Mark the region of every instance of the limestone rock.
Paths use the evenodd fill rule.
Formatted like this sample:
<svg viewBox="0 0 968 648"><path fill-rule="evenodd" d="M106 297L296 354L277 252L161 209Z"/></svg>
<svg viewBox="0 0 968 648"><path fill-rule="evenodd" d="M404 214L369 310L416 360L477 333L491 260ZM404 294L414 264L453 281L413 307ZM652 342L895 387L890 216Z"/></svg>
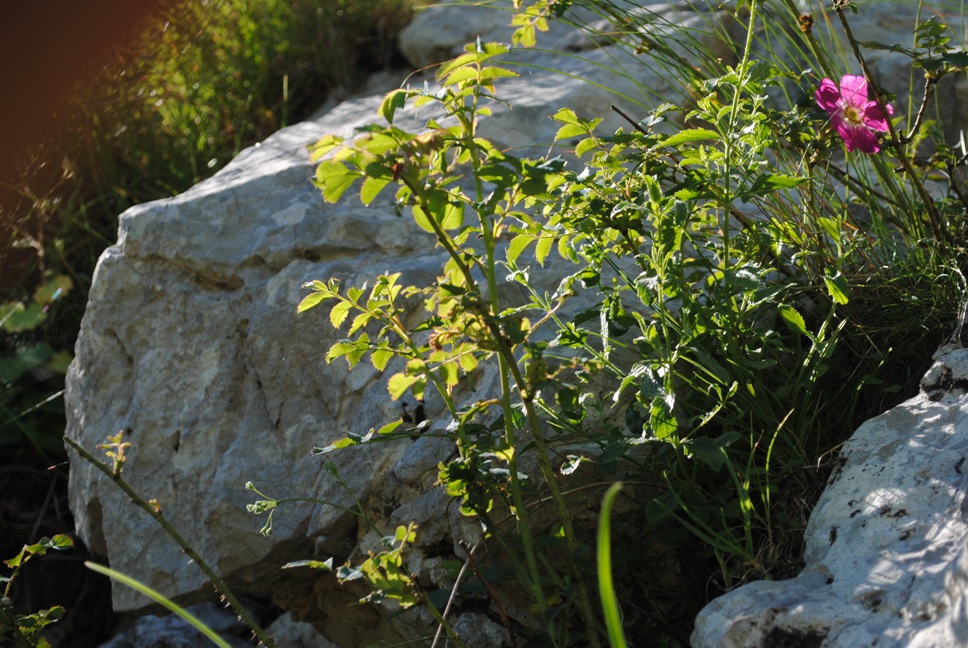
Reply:
<svg viewBox="0 0 968 648"><path fill-rule="evenodd" d="M789 645L822 646L826 648L900 648L968 645L968 624L964 615L968 602L968 399L968 349L957 348L940 357L922 382L923 393L861 426L843 449L843 464L834 475L811 516L806 535L805 568L795 579L777 582L764 581L748 584L715 600L700 613L692 640L694 648L745 648Z"/></svg>
<svg viewBox="0 0 968 648"><path fill-rule="evenodd" d="M129 628L101 645L100 648L193 648L206 644L210 641L180 616L170 614L165 616L147 615L140 618ZM240 621L232 611L211 603L203 603L188 607L186 611L200 621L233 648L245 648L252 645L250 638L252 633L245 624ZM249 611L257 616L265 610L254 609Z"/></svg>
<svg viewBox="0 0 968 648"><path fill-rule="evenodd" d="M118 242L101 255L67 385L68 436L94 454L107 437L124 429L130 443L123 475L143 497L156 499L166 517L238 593L269 600L308 619L344 645L399 640L397 631L372 618L354 617L342 607L354 597L338 590L335 580L279 569L284 563L318 555L342 562L357 548L363 535L356 518L344 511L359 497L387 529L415 515L427 524L426 543L451 542L457 555L481 533L433 488L437 464L452 452L450 445L429 439L368 446L319 459L309 450L401 417L400 405L387 397L385 378L366 365L348 373L342 361L327 366L322 357L340 334L331 330L324 307L296 316L305 281L338 277L346 287L371 282L383 271L402 271L404 282L431 284L443 262L442 253L412 220L396 216L388 197L365 208L352 198L327 206L311 182L314 172L306 147L326 133L352 135L355 128L376 121L382 95L345 102L316 120L293 126L244 151L221 172L178 197L134 207L121 216ZM184 603L191 603L209 591L203 575L147 514L133 507L112 481L78 459L71 469L71 501L78 532L94 553L109 557L111 566ZM611 129L621 121L608 110L612 88L632 94L645 92L621 76L607 76L594 61L567 61L574 74L599 80L599 86L539 71L500 83L498 93L515 108L498 107L479 132L503 147L546 153L558 125L547 117L566 104L588 116L609 115ZM271 497L312 497L327 504L290 503L274 513L271 537L257 533L264 521L245 510L258 497L243 487L248 482ZM119 612L143 610L148 601L128 588L114 587L113 602ZM425 108L397 113L396 125L414 130L432 114ZM334 627L340 623L358 626L348 635ZM441 410L428 400L431 419ZM333 461L340 480L326 466Z"/></svg>

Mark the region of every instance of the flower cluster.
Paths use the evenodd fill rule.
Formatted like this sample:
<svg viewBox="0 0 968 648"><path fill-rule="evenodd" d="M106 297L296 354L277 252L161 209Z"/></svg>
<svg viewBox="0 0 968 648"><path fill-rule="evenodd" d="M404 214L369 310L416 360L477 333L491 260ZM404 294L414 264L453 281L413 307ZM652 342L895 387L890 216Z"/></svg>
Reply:
<svg viewBox="0 0 968 648"><path fill-rule="evenodd" d="M865 153L877 153L880 149L875 131L884 132L888 131L887 118L894 113L891 104L885 104L886 115L877 102L868 98L868 85L864 76L844 75L841 79L839 86L829 78L824 78L815 94L818 105L831 115L831 123L846 143L848 151L858 150Z"/></svg>

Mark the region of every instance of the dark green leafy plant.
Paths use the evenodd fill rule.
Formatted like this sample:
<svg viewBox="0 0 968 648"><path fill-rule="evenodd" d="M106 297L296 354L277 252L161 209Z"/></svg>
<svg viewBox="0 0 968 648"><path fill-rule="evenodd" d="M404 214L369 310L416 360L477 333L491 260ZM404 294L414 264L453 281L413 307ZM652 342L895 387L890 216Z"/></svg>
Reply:
<svg viewBox="0 0 968 648"><path fill-rule="evenodd" d="M525 315L534 306L506 303L498 289L498 246L507 228L517 217L517 208L546 191L545 182L554 165L541 165L503 153L475 133L478 119L491 113L495 80L515 74L493 61L508 49L495 43L468 45L465 54L441 67L438 73L440 91L399 90L387 96L380 110L388 125L367 127L352 143L330 135L313 147L314 158L321 160L316 179L326 201L336 201L358 180L362 180L360 197L368 205L386 186L397 185L397 205L411 209L416 225L433 234L448 256L437 285L427 288L400 285L398 274L379 277L372 289L350 287L344 293L338 280L306 284L314 291L300 304L300 311L331 300L330 322L339 329L355 311L348 337L331 348L326 360L346 359L351 368L367 356L378 370L385 370L392 358L405 363L388 381L391 397L398 398L408 390L419 400L429 386L437 391L454 421L459 458L441 468L441 478L450 493L461 498L465 512L483 517L486 528L497 528L491 518L493 509L510 512L519 532L524 562L511 550L505 555L545 618L550 636L567 636L566 627L554 621L559 606L576 607L585 622L585 639L594 645L598 642L597 622L588 593L586 570L580 569L579 546L570 511L559 486L538 407L539 394L532 372L539 371L541 347L530 340L535 328ZM517 464L524 443L533 450L544 484L555 507L557 522L548 539L575 558L554 564L539 550L524 493L530 490ZM474 372L485 359L495 362L502 393L464 406L454 400L454 389L464 375ZM425 134L405 132L393 124L395 113L410 102L415 106L438 105L454 125L444 127L442 119L432 119ZM400 297L424 299L426 319L411 329L402 324ZM459 181L459 167L469 170L471 185L466 189ZM327 450L343 448L366 438L339 442ZM397 425L392 422L374 435L390 435ZM484 183L495 183L495 191L485 192Z"/></svg>
<svg viewBox="0 0 968 648"><path fill-rule="evenodd" d="M13 606L13 601L10 595L14 582L26 564L35 557L43 556L50 550L62 551L73 547L73 542L69 536L58 534L49 538L45 537L30 545L25 545L18 555L2 562L11 570L11 574L0 577L0 583L4 583L3 593L0 599L0 642L20 648L49 648L50 644L42 635L43 630L63 617L65 610L61 605L24 614L16 611Z"/></svg>
<svg viewBox="0 0 968 648"><path fill-rule="evenodd" d="M74 285L68 276L57 275L36 289L27 303L17 300L0 304L0 330L6 335L9 342L0 354L0 447L17 446L25 441L29 442L40 456L47 460L60 453L60 437L43 433L43 418L33 412L48 408L50 401L59 397L60 393L36 395L32 402L23 403L24 394L33 391L22 384L26 376L36 376L41 379L54 375L64 376L72 356L67 350L55 350L45 340L35 341L31 338L34 331L44 325L55 302L69 293Z"/></svg>

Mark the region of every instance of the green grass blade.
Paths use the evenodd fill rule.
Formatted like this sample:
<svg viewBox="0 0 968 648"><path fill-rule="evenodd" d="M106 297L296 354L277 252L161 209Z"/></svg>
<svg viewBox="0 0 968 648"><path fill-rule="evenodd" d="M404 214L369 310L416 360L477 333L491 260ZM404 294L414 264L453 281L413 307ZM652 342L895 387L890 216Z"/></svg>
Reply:
<svg viewBox="0 0 968 648"><path fill-rule="evenodd" d="M85 561L85 566L92 570L107 576L135 590L162 605L185 620L216 645L222 648L232 648L229 644L201 621L186 610L155 590L126 575L99 564L89 561Z"/></svg>
<svg viewBox="0 0 968 648"><path fill-rule="evenodd" d="M609 488L604 497L600 515L597 545L597 561L600 596L611 648L628 648L622 628L621 614L612 579L610 540L610 519L611 511L615 498L622 487L622 483L615 483Z"/></svg>

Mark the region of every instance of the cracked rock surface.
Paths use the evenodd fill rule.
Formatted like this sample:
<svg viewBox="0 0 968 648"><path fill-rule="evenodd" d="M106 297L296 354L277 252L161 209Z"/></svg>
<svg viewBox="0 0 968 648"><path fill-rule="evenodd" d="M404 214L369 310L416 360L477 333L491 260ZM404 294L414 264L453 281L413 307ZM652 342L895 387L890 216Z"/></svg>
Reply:
<svg viewBox="0 0 968 648"><path fill-rule="evenodd" d="M805 568L796 578L784 581L762 581L745 585L715 600L700 613L692 640L694 648L793 646L822 646L826 648L900 648L968 645L968 397L968 349L953 347L945 348L922 382L922 393L861 426L843 448L843 464L832 477L810 519L806 535Z"/></svg>

